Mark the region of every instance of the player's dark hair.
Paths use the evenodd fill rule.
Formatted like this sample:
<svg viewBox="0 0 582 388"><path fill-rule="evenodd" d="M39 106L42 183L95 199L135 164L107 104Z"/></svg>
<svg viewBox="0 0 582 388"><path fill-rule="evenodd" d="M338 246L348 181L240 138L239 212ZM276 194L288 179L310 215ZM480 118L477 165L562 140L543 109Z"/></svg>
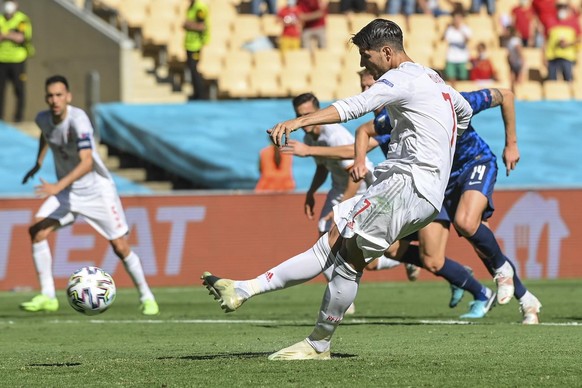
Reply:
<svg viewBox="0 0 582 388"><path fill-rule="evenodd" d="M45 82L45 88L46 88L51 85L56 83L60 83L64 84L67 90L69 90L69 85L67 80L64 76L60 75L54 75L49 77L48 77Z"/></svg>
<svg viewBox="0 0 582 388"><path fill-rule="evenodd" d="M317 109L319 109L320 105L319 101L316 96L312 93L303 93L303 94L296 96L292 101L293 106L295 110L301 105L307 102L312 102L313 106Z"/></svg>
<svg viewBox="0 0 582 388"><path fill-rule="evenodd" d="M360 31L351 37L351 42L360 49L367 50L378 50L384 46L389 46L397 51L404 51L403 44L403 33L401 28L395 23L389 20L383 19L375 19L360 30Z"/></svg>

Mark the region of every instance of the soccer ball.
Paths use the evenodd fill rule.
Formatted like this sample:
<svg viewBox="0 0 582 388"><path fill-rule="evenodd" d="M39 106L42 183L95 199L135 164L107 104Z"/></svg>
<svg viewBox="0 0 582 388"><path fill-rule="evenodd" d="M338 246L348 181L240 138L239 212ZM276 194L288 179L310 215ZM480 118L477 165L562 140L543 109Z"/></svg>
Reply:
<svg viewBox="0 0 582 388"><path fill-rule="evenodd" d="M67 290L68 301L72 308L81 313L88 315L94 315L102 313L108 309L115 300L116 292L115 284L111 276L103 270L97 267L88 266L80 269L73 273L69 279Z"/></svg>

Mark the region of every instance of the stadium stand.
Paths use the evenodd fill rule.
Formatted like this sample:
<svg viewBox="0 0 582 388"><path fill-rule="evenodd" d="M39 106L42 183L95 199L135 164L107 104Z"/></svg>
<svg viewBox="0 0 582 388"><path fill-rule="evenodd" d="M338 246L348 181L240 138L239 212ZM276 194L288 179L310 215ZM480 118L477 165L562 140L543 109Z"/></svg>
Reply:
<svg viewBox="0 0 582 388"><path fill-rule="evenodd" d="M358 51L349 46L349 36L376 17L388 18L399 24L404 30L406 49L413 59L439 70L443 70L445 64L446 44L440 39L452 17L445 15L436 18L427 14L413 14L407 19L402 15L384 15L386 2L382 0L370 1L369 12L347 15L339 13L339 5L332 1L326 27L328 47L307 52L303 50L288 55L288 59L279 57L277 48L254 54L249 67L248 59L240 59L245 44L259 38L268 37L275 45L281 28L276 15L266 14L259 16L250 13L250 0L214 0L209 2L212 31L211 41L203 52L199 67L209 86L219 88L215 95L221 98L271 98L290 97L305 86L306 80L312 88L320 88L323 94L330 96L339 96L337 88L341 87L345 91L353 88L337 84L327 87L317 79L323 72L317 70L322 67L342 80L350 78L339 74L354 72L359 69ZM117 10L122 20L127 24L130 35L135 39L145 54L153 57L158 81L164 82L166 73L173 90L187 93L188 85L184 64L182 20L188 2L173 0L102 0L94 2ZM469 43L472 51L478 42L485 42L497 72L497 86L509 86L510 77L505 48L500 45L503 26L517 0L498 1L496 13L490 17L483 7L479 14L467 14L465 21L473 31L473 36ZM524 48L527 80L537 82L540 89L547 73L543 60L542 48ZM519 87L519 98L538 99L537 87L528 83ZM233 62L244 69L235 70L242 78L235 85L224 82L235 77L221 74L232 71ZM262 84L257 72L265 72L265 79L278 80L276 87L256 86ZM577 79L582 78L582 66L576 66L575 73ZM573 87L569 96L576 98L582 93ZM463 0L459 2L466 10L470 6L471 0ZM445 10L452 11L452 4L440 4ZM542 98L554 96L553 92L542 93ZM282 7L287 1L279 0L277 6ZM333 77L324 76L325 81ZM473 90L481 85L474 84ZM249 88L245 93L244 86ZM532 95L527 96L525 90Z"/></svg>

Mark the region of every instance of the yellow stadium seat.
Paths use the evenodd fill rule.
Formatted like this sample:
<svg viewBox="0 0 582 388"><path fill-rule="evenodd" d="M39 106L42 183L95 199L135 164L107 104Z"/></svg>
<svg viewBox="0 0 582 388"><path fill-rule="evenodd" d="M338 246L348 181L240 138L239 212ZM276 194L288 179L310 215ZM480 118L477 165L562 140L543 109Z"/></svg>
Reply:
<svg viewBox="0 0 582 388"><path fill-rule="evenodd" d="M353 47L345 52L343 59L343 64L342 71L350 71L356 73L362 68L360 64L361 59L358 51L356 47Z"/></svg>
<svg viewBox="0 0 582 388"><path fill-rule="evenodd" d="M199 64L198 65L198 69L203 76L207 79L218 79L220 75L223 71L224 63L224 55L219 52L206 49L202 51Z"/></svg>
<svg viewBox="0 0 582 388"><path fill-rule="evenodd" d="M470 14L465 17L465 21L471 30L470 46L475 47L478 43L483 42L489 47L499 47L499 38L496 33L494 24L491 17L487 15L477 14Z"/></svg>
<svg viewBox="0 0 582 388"><path fill-rule="evenodd" d="M256 97L267 98L278 97L282 97L286 96L286 92L281 86L279 80L279 75L274 73L263 72L258 69L254 69L249 73L249 78L251 89L255 90L257 94Z"/></svg>
<svg viewBox="0 0 582 388"><path fill-rule="evenodd" d="M298 71L299 72L294 72L285 72L281 75L280 79L281 89L285 92L288 97L294 97L300 94L305 93L311 91L307 73Z"/></svg>
<svg viewBox="0 0 582 388"><path fill-rule="evenodd" d="M237 16L236 20L233 24L233 30L231 36L231 48L240 48L243 44L253 40L262 35L259 17L255 15L249 14L242 14Z"/></svg>
<svg viewBox="0 0 582 388"><path fill-rule="evenodd" d="M539 48L522 47L522 51L524 59L524 71L526 75L529 80L540 81L544 79L547 73L546 65L545 67L544 62L544 52Z"/></svg>
<svg viewBox="0 0 582 388"><path fill-rule="evenodd" d="M436 23L436 18L431 14L413 14L409 16L408 28L409 27L407 36L405 33L405 40L412 35L424 35L425 39L430 37L435 34L437 30Z"/></svg>
<svg viewBox="0 0 582 388"><path fill-rule="evenodd" d="M176 26L173 30L171 35L167 44L167 48L168 60L171 61L184 62L186 59L186 53L185 49L184 44L185 31L181 28L176 28Z"/></svg>
<svg viewBox="0 0 582 388"><path fill-rule="evenodd" d="M391 21L395 23L402 29L405 41L408 31L407 24L405 16L401 14L387 14L381 13L378 18L386 19ZM384 11L383 9L382 12Z"/></svg>
<svg viewBox="0 0 582 388"><path fill-rule="evenodd" d="M343 66L343 52L338 52L326 49L319 49L313 51L313 66L314 70L320 69L324 69L329 72L337 74L339 73Z"/></svg>
<svg viewBox="0 0 582 388"><path fill-rule="evenodd" d="M159 46L164 46L168 44L172 37L172 25L165 20L156 17L152 17L148 15L143 21L142 30L142 34L144 41L144 43Z"/></svg>
<svg viewBox="0 0 582 388"><path fill-rule="evenodd" d="M315 94L320 101L331 101L335 99L335 92L338 85L337 81L332 84L326 80L322 78L315 77L311 77L309 82L309 86L308 90Z"/></svg>
<svg viewBox="0 0 582 388"><path fill-rule="evenodd" d="M447 28L452 22L452 17L449 15L443 15L436 18L437 39L441 40Z"/></svg>
<svg viewBox="0 0 582 388"><path fill-rule="evenodd" d="M289 50L282 53L283 65L285 69L292 68L304 68L309 71L312 67L312 56L310 51L306 49L300 49L296 50Z"/></svg>
<svg viewBox="0 0 582 388"><path fill-rule="evenodd" d="M253 68L261 72L279 74L282 68L282 63L281 54L279 50L274 49L272 50L264 50L253 53Z"/></svg>
<svg viewBox="0 0 582 388"><path fill-rule="evenodd" d="M515 85L514 90L515 95L517 100L528 101L539 101L543 99L542 86L540 82L534 81L525 81Z"/></svg>
<svg viewBox="0 0 582 388"><path fill-rule="evenodd" d="M333 90L337 86L338 82L338 74L329 72L324 69L316 69L309 74L309 81L314 91L317 91L318 88L324 90L329 89ZM353 77L354 82L358 82L357 79L357 75Z"/></svg>
<svg viewBox="0 0 582 388"><path fill-rule="evenodd" d="M148 0L147 11L149 17L153 17L164 20L169 21L179 20L182 21L185 19L186 14L178 14L179 10L178 3L173 0Z"/></svg>
<svg viewBox="0 0 582 388"><path fill-rule="evenodd" d="M576 79L575 80L572 86L573 94L573 98L577 100L582 100L582 77Z"/></svg>
<svg viewBox="0 0 582 388"><path fill-rule="evenodd" d="M253 65L252 56L250 52L238 49L234 49L227 52L225 58L224 72L236 72L241 71L249 73Z"/></svg>
<svg viewBox="0 0 582 388"><path fill-rule="evenodd" d="M262 34L266 36L280 36L282 32L283 27L279 20L278 15L267 14L261 15L260 21Z"/></svg>
<svg viewBox="0 0 582 388"><path fill-rule="evenodd" d="M568 100L572 99L572 86L570 83L563 81L559 81L545 80L542 87L544 99L549 100Z"/></svg>
<svg viewBox="0 0 582 388"><path fill-rule="evenodd" d="M123 0L119 5L119 11L122 17L126 22L129 27L134 28L138 28L142 27L147 15L147 7L150 0Z"/></svg>
<svg viewBox="0 0 582 388"><path fill-rule="evenodd" d="M355 13L350 16L349 21L349 33L354 34L358 32L365 26L371 22L372 20L376 19L376 15L365 13Z"/></svg>
<svg viewBox="0 0 582 388"><path fill-rule="evenodd" d="M252 89L249 78L249 73L232 71L228 72L224 71L218 78L218 94L219 98L244 98L255 97L258 93Z"/></svg>
<svg viewBox="0 0 582 388"><path fill-rule="evenodd" d="M335 99L341 99L353 96L362 92L358 81L356 76L354 80L344 82L340 82L337 86L335 90Z"/></svg>
<svg viewBox="0 0 582 388"><path fill-rule="evenodd" d="M326 32L329 38L330 35L334 36L345 37L349 37L349 26L347 17L343 14L328 14L326 21Z"/></svg>

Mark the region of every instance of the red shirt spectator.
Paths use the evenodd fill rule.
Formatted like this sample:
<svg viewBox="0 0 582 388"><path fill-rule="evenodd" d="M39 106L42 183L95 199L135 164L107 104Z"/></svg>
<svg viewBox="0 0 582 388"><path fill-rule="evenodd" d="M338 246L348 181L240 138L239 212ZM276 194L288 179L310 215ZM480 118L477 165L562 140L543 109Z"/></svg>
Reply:
<svg viewBox="0 0 582 388"><path fill-rule="evenodd" d="M484 43L479 43L477 47L478 55L471 60L472 67L469 74L469 79L472 81L486 81L484 80L492 81L496 79L495 70L491 61L488 57L486 51L486 47Z"/></svg>
<svg viewBox="0 0 582 388"><path fill-rule="evenodd" d="M302 13L305 14L306 19L303 27L306 29L316 28L325 26L325 18L327 13L327 9L326 4L319 0L298 0L297 4ZM314 19L309 19L310 14L314 14L317 12L321 12L321 16L317 17Z"/></svg>
<svg viewBox="0 0 582 388"><path fill-rule="evenodd" d="M283 21L283 27L282 36L291 37L295 37L299 38L301 34L301 27L299 19L300 10L298 6L289 6L291 5L283 7L278 13L278 17Z"/></svg>
<svg viewBox="0 0 582 388"><path fill-rule="evenodd" d="M546 37L550 28L557 22L556 0L532 0L532 9L544 28L544 33Z"/></svg>
<svg viewBox="0 0 582 388"><path fill-rule="evenodd" d="M523 45L527 46L530 39L533 39L532 32L534 17L535 16L532 7L527 5L528 4L527 0L524 1L522 0L519 5L515 6L511 11L512 18L514 27L519 34L522 39Z"/></svg>

